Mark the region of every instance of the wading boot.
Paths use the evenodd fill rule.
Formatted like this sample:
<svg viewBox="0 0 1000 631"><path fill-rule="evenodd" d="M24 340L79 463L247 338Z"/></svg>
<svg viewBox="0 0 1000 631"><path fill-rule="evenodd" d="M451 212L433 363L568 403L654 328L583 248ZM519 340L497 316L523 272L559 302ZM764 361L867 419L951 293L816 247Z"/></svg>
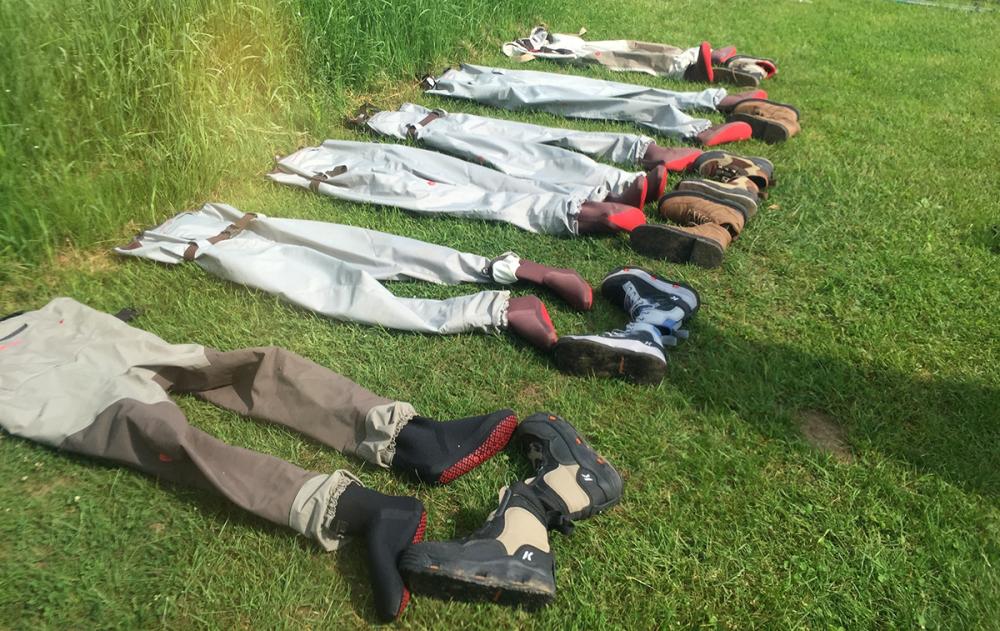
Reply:
<svg viewBox="0 0 1000 631"><path fill-rule="evenodd" d="M745 122L753 128L753 137L769 143L782 142L795 135L799 132L799 114L797 109L790 105L778 103L764 99L751 98L744 100L732 107L727 121L734 122Z"/></svg>
<svg viewBox="0 0 1000 631"><path fill-rule="evenodd" d="M696 290L687 284L660 278L647 270L635 267L623 267L615 270L606 276L601 286L601 292L604 297L630 315L632 321L653 325L660 329L663 335L684 339L688 336L683 328L700 308L700 298ZM670 341L665 339L666 344L670 345Z"/></svg>
<svg viewBox="0 0 1000 631"><path fill-rule="evenodd" d="M537 610L552 601L556 591L554 558L549 546L546 510L534 490L523 482L517 482L501 492L499 505L482 528L463 539L425 542L410 546L402 555L399 567L409 586L416 593L447 599L467 601L485 601Z"/></svg>
<svg viewBox="0 0 1000 631"><path fill-rule="evenodd" d="M639 384L655 384L661 382L666 370L666 360L663 335L655 325L631 322L623 329L596 335L574 335L561 337L553 349L553 359L560 370L569 374L621 377Z"/></svg>
<svg viewBox="0 0 1000 631"><path fill-rule="evenodd" d="M755 183L761 195L777 181L774 175L774 165L767 159L760 157L745 157L723 151L711 151L703 153L693 161L689 169L702 177L724 182L728 182L741 177L747 177Z"/></svg>
<svg viewBox="0 0 1000 631"><path fill-rule="evenodd" d="M620 503L623 491L622 478L615 468L589 446L570 423L558 416L547 413L537 413L530 416L519 426L514 439L524 450L536 474L524 482L533 489L546 510L548 528L568 534L572 531L573 522L591 517Z"/></svg>
<svg viewBox="0 0 1000 631"><path fill-rule="evenodd" d="M396 438L395 451L390 464L391 468L426 483L437 484L447 484L475 468L505 448L517 426L517 417L511 409L505 409L489 414L442 422L416 415L403 426Z"/></svg>
<svg viewBox="0 0 1000 631"><path fill-rule="evenodd" d="M677 226L658 224L648 224L630 235L630 244L633 250L646 257L680 263L689 263L705 268L715 268L722 265L724 253L733 239L727 228L713 223L706 223L693 226Z"/></svg>
<svg viewBox="0 0 1000 631"><path fill-rule="evenodd" d="M714 199L728 202L739 206L748 220L756 214L758 209L758 197L756 185L748 178L743 177L724 182L720 182L704 179L687 179L678 183L674 190L681 192L688 192L703 196L709 199Z"/></svg>
<svg viewBox="0 0 1000 631"><path fill-rule="evenodd" d="M397 565L405 548L423 540L426 524L426 513L421 502L415 498L384 495L352 481L334 501L333 513L326 525L330 531L337 534L363 536L366 541L369 577L374 596L375 609L380 619L388 622L400 617L409 602L410 594L403 582Z"/></svg>
<svg viewBox="0 0 1000 631"><path fill-rule="evenodd" d="M746 214L742 207L734 203L713 198L694 191L674 191L663 196L659 203L660 215L678 225L649 224L632 233L631 245L634 250L642 255L680 263L689 262L702 267L713 268L721 265L724 253L733 239L741 233L746 220Z"/></svg>

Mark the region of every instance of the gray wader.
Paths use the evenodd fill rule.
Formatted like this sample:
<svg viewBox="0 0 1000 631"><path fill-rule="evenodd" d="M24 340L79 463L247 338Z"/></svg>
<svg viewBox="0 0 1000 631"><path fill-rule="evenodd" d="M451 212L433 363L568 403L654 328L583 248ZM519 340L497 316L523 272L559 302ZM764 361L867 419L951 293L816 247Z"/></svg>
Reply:
<svg viewBox="0 0 1000 631"><path fill-rule="evenodd" d="M397 434L416 413L410 404L379 397L346 378L284 349L271 347L222 352L193 344L175 345L68 298L57 298L42 308L0 321L0 426L12 434L56 448L133 467L163 479L216 492L244 510L316 540L326 550L336 549L342 537L326 527L334 514L340 493L357 478L343 470L328 474L305 470L278 458L225 443L190 425L169 394L186 393L243 415L283 425L339 451L385 467L391 463Z"/></svg>
<svg viewBox="0 0 1000 631"><path fill-rule="evenodd" d="M682 79L687 68L697 62L699 47L684 49L664 44L631 40L586 40L580 35L550 33L545 27L536 26L528 37L503 44L502 53L522 63L536 58L578 65L599 65L614 71L627 71L677 79Z"/></svg>
<svg viewBox="0 0 1000 631"><path fill-rule="evenodd" d="M651 138L635 135L576 131L438 110L433 111L408 102L395 111L378 112L366 121L367 127L379 134L402 140L412 138L424 146L468 161L486 165L508 175L533 181L541 185L570 194L585 195L589 201L603 201L608 195L621 196L642 173L630 172L598 162L584 154L592 154L615 162L636 163L652 142Z"/></svg>
<svg viewBox="0 0 1000 631"><path fill-rule="evenodd" d="M321 146L304 148L278 161L276 171L268 175L276 182L306 188L325 195L348 201L398 207L421 214L435 214L510 223L528 231L561 235L577 234L577 219L582 203L589 198L583 191L569 193L566 189L510 176L490 168L439 153L404 145L327 140Z"/></svg>
<svg viewBox="0 0 1000 631"><path fill-rule="evenodd" d="M131 244L115 249L118 254L145 258L172 265L189 260L218 277L276 295L293 304L331 318L401 330L438 334L451 334L472 331L490 332L507 328L508 291L488 291L442 300L396 297L380 283L386 280L418 280L447 285L467 282L513 284L520 259L510 252L494 260L421 241L360 228L317 221L272 218L247 214L225 204L207 204L198 211L184 212L139 235Z"/></svg>
<svg viewBox="0 0 1000 631"><path fill-rule="evenodd" d="M427 93L473 101L509 110L539 110L571 118L632 122L645 129L671 138L691 138L712 126L711 120L689 117L684 111L716 111L716 106L727 94L724 89L708 89L698 92L680 92L564 74L494 68L463 64L460 68L447 70L441 77L429 81Z"/></svg>

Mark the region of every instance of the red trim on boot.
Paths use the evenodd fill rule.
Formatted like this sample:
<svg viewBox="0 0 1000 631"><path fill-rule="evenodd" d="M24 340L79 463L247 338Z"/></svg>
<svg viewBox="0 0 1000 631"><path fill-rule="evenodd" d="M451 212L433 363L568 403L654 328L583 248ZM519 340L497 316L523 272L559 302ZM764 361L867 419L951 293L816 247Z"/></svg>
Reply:
<svg viewBox="0 0 1000 631"><path fill-rule="evenodd" d="M410 543L415 544L422 542L425 536L427 521L427 513L423 510L421 518ZM402 595L399 607L395 615L395 619L399 619L402 615L410 602L411 595L408 589L404 586Z"/></svg>
<svg viewBox="0 0 1000 631"><path fill-rule="evenodd" d="M639 202L637 205L638 208L644 208L647 199L648 189L648 179L646 176L642 176L642 185L641 192L639 198Z"/></svg>
<svg viewBox="0 0 1000 631"><path fill-rule="evenodd" d="M629 208L628 210L608 216L608 221L613 225L623 231L630 232L637 227L646 223L646 218L644 212L638 208Z"/></svg>
<svg viewBox="0 0 1000 631"><path fill-rule="evenodd" d="M746 99L767 99L768 95L767 91L762 89L758 90L743 92L736 95Z"/></svg>
<svg viewBox="0 0 1000 631"><path fill-rule="evenodd" d="M461 459L442 473L437 482L441 484L446 484L467 473L498 453L505 448L517 426L517 418L514 414L503 419L491 432L484 442L477 447L474 451Z"/></svg>
<svg viewBox="0 0 1000 631"><path fill-rule="evenodd" d="M694 161L698 159L703 152L699 149L691 148L689 153L685 155L664 163L664 165L669 172L683 172L687 170ZM659 195L662 196L662 191Z"/></svg>
<svg viewBox="0 0 1000 631"><path fill-rule="evenodd" d="M698 135L698 139L703 145L708 147L715 146L722 144L747 140L752 137L753 130L750 125L741 121L734 121L717 126L705 131L712 132L706 135L704 131Z"/></svg>
<svg viewBox="0 0 1000 631"><path fill-rule="evenodd" d="M714 82L714 72L712 62L712 51L710 43L708 41L704 41L700 44L699 61L703 64L707 82L712 83Z"/></svg>
<svg viewBox="0 0 1000 631"><path fill-rule="evenodd" d="M656 169L659 179L659 184L656 196L657 201L661 197L662 197L665 191L668 180L668 174L667 176L668 167L664 165L659 165ZM662 167L662 172L659 171ZM700 155L699 151L698 155Z"/></svg>

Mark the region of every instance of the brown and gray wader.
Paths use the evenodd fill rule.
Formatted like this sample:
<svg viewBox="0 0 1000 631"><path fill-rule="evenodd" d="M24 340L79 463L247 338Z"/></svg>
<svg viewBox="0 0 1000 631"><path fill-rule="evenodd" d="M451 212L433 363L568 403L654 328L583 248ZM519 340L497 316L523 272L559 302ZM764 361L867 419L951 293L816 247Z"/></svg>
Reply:
<svg viewBox="0 0 1000 631"><path fill-rule="evenodd" d="M62 450L122 464L169 481L214 491L244 510L316 540L326 550L336 549L343 535L329 528L342 490L357 479L345 470L326 473L306 470L284 460L224 442L190 425L181 409L171 400L170 394L188 394L243 415L285 426L339 451L387 468L392 462L397 434L416 413L410 404L380 397L342 376L286 350L272 347L221 352L195 344L173 344L68 298L58 298L41 308L0 321L0 426L12 434Z"/></svg>

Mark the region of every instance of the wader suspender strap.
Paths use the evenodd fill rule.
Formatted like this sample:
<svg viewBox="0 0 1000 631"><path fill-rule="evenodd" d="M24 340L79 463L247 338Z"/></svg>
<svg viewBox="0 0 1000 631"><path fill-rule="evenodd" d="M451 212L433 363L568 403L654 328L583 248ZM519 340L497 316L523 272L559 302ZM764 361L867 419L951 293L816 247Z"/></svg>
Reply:
<svg viewBox="0 0 1000 631"><path fill-rule="evenodd" d="M347 167L344 165L339 165L328 171L319 173L309 177L310 181L311 180L309 188L314 192L319 192L318 190L319 184L326 182L330 178L343 174L347 171Z"/></svg>
<svg viewBox="0 0 1000 631"><path fill-rule="evenodd" d="M225 228L222 232L215 236L211 237L207 240L210 244L215 244L235 236L247 228L252 221L256 219L256 215L252 213L246 213L239 219ZM198 247L197 243L191 243L183 253L183 258L187 261L194 260Z"/></svg>

